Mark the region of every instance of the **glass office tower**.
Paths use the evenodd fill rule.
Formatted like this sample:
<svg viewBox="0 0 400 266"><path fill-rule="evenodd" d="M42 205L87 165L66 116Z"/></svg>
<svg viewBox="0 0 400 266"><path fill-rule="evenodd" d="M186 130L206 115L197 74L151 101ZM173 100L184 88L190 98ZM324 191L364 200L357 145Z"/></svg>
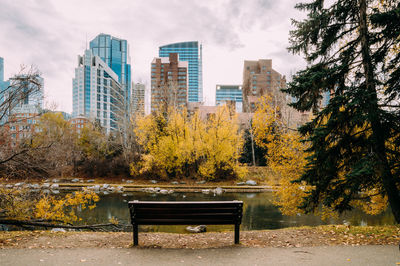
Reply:
<svg viewBox="0 0 400 266"><path fill-rule="evenodd" d="M131 64L130 60L129 47L127 41L114 37L110 35L101 33L93 39L90 43L90 49L94 56L99 56L118 76L118 81L124 88L126 92L127 102L128 103L130 102L131 92Z"/></svg>
<svg viewBox="0 0 400 266"><path fill-rule="evenodd" d="M159 47L159 57L169 57L170 53L179 53L179 61L188 61L188 74L189 78L188 83L188 102L201 102L203 97L202 92L202 45L195 41L193 42L185 42L170 44Z"/></svg>
<svg viewBox="0 0 400 266"><path fill-rule="evenodd" d="M75 76L73 79L73 109L72 116L75 117L83 116L87 118L91 118L97 120L106 129L107 133L117 130L117 122L123 116L126 111L126 105L124 99L126 99L125 90L123 86L118 81L119 77L99 56L93 55L92 50L86 50L83 56L78 56L78 64L75 70Z"/></svg>

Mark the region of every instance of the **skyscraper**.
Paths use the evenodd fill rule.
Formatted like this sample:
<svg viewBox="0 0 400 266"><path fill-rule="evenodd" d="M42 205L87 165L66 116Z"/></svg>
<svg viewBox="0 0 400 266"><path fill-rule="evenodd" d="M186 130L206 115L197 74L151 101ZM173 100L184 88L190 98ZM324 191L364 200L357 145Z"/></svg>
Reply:
<svg viewBox="0 0 400 266"><path fill-rule="evenodd" d="M242 101L243 103L242 97L243 99L242 90L242 85L217 85L216 88L216 104L217 106L230 102L234 103L237 112L242 112Z"/></svg>
<svg viewBox="0 0 400 266"><path fill-rule="evenodd" d="M20 114L26 117L32 114L39 114L43 109L44 85L44 79L37 74L20 74L14 76L4 82L4 59L0 57L0 113L4 114L0 122L0 125L7 121L10 117L9 116L13 114ZM5 101L9 103L7 106L1 106Z"/></svg>
<svg viewBox="0 0 400 266"><path fill-rule="evenodd" d="M144 116L145 112L145 85L141 83L137 83L133 85L132 92L133 90L132 95L133 99L132 100L132 111L137 114L141 116Z"/></svg>
<svg viewBox="0 0 400 266"><path fill-rule="evenodd" d="M286 96L281 92L281 89L286 87L286 78L272 68L272 59L261 59L257 61L244 61L243 82L243 112L254 112L256 103L261 96L265 95L269 95L272 99L274 105L282 108L286 104L285 99Z"/></svg>
<svg viewBox="0 0 400 266"><path fill-rule="evenodd" d="M129 46L127 41L122 39L117 38L110 35L101 33L93 39L90 43L90 49L94 56L99 56L112 70L118 77L118 82L122 85L126 92L126 102L130 102L131 90L131 62L129 51Z"/></svg>
<svg viewBox="0 0 400 266"><path fill-rule="evenodd" d="M4 100L4 94L5 94L4 90L5 90L7 86L6 82L4 82L4 60L1 56L0 58L0 107ZM0 126L2 124L1 120L0 122Z"/></svg>
<svg viewBox="0 0 400 266"><path fill-rule="evenodd" d="M0 59L0 83L4 81L4 60L1 56Z"/></svg>
<svg viewBox="0 0 400 266"><path fill-rule="evenodd" d="M8 81L4 81L4 60L1 56L0 59L0 104L2 103L4 99L5 91L10 84L10 82Z"/></svg>
<svg viewBox="0 0 400 266"><path fill-rule="evenodd" d="M83 56L78 56L78 65L75 69L75 76L73 79L73 117L84 116L84 117L98 120L102 126L106 129L107 133L117 129L117 121L126 114L126 106L127 92L123 86L119 83L119 76L98 56L94 55L91 50L86 50Z"/></svg>
<svg viewBox="0 0 400 266"><path fill-rule="evenodd" d="M196 41L191 42L185 42L170 44L159 47L159 57L168 57L170 53L179 53L179 61L188 61L188 77L189 75L188 84L188 102L201 102L203 99L202 66L202 45Z"/></svg>
<svg viewBox="0 0 400 266"><path fill-rule="evenodd" d="M170 53L168 57L154 58L151 65L151 112L156 111L167 112L169 107L187 107L187 96L188 74L188 62L179 60L179 55L176 53Z"/></svg>

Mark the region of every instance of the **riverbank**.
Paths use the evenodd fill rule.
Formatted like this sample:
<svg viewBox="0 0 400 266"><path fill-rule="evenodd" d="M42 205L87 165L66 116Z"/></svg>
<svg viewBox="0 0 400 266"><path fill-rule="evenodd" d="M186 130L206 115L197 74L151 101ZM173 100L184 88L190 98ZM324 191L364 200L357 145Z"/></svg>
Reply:
<svg viewBox="0 0 400 266"><path fill-rule="evenodd" d="M196 192L211 193L217 189L221 192L265 192L274 190L276 187L274 182L270 183L265 175L268 171L263 168L256 170L253 169L246 179L236 180L215 181L197 180L192 179L168 180L170 181L161 180L121 178L93 178L95 179L66 177L62 178L36 179L14 180L0 179L0 187L11 188L24 188L36 191L44 190L49 192L62 190L63 191L73 191L87 189L96 191L121 192L135 192L139 191L150 192L162 192L166 193L179 192Z"/></svg>
<svg viewBox="0 0 400 266"><path fill-rule="evenodd" d="M364 227L356 226L349 227L341 225L325 225L327 226L292 228L273 230L251 231L242 231L240 234L240 246L245 247L299 247L332 246L387 245L399 245L400 241L400 227L396 226L368 226ZM20 249L47 249L70 248L127 248L132 246L132 233L119 232L115 233L91 232L65 232L37 231L15 231L13 232L0 232L0 248L3 249L15 248ZM233 243L233 232L214 232L195 234L153 233L139 233L139 248L167 248L192 249L221 248L235 246Z"/></svg>
<svg viewBox="0 0 400 266"><path fill-rule="evenodd" d="M56 177L40 179L36 178L14 179L0 178L0 187L8 186L8 188L17 187L24 187L30 189L49 189L55 183L52 189L71 190L79 190L83 188L92 187L98 185L103 186L105 183L115 190L122 187L126 192L142 191L149 188L172 189L177 192L201 192L201 190L214 189L219 187L223 189L227 192L263 192L273 190L279 183L279 178L275 176L268 167L253 167L243 166L246 170L246 174L242 179L220 180L213 180L209 181L203 180L198 180L190 178L165 180L149 179L141 179L129 177L66 177Z"/></svg>

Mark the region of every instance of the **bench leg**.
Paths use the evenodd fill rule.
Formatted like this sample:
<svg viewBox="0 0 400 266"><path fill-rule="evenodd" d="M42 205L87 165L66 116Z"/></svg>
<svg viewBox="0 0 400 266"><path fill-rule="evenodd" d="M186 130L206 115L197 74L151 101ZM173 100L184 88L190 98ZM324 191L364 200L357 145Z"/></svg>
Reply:
<svg viewBox="0 0 400 266"><path fill-rule="evenodd" d="M235 231L234 236L235 240L235 244L239 244L239 240L240 234L239 235L240 229L240 224L235 224Z"/></svg>
<svg viewBox="0 0 400 266"><path fill-rule="evenodd" d="M135 224L133 226L133 245L136 246L138 245L138 226L139 225Z"/></svg>

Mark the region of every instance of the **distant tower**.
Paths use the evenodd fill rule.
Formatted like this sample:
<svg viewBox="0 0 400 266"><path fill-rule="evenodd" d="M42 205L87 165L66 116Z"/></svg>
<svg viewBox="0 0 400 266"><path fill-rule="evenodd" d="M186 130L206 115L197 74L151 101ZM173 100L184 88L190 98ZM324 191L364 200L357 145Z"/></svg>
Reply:
<svg viewBox="0 0 400 266"><path fill-rule="evenodd" d="M137 114L141 116L144 116L145 112L145 85L141 83L137 83L133 85L132 102L132 109L133 113Z"/></svg>
<svg viewBox="0 0 400 266"><path fill-rule="evenodd" d="M0 82L4 82L4 60L1 56L0 59Z"/></svg>
<svg viewBox="0 0 400 266"><path fill-rule="evenodd" d="M168 57L164 57L154 58L151 65L151 110L152 112L156 111L167 112L169 107L187 107L188 79L188 62L179 60L179 55L176 53L170 53Z"/></svg>
<svg viewBox="0 0 400 266"><path fill-rule="evenodd" d="M242 112L243 95L242 94L242 85L216 85L216 106L226 104L230 102L234 104L236 112Z"/></svg>
<svg viewBox="0 0 400 266"><path fill-rule="evenodd" d="M118 76L118 81L123 87L126 92L126 102L129 103L131 94L131 60L129 52L129 46L127 40L120 39L107 34L101 33L93 39L90 43L90 49L95 56L99 56Z"/></svg>
<svg viewBox="0 0 400 266"><path fill-rule="evenodd" d="M254 112L256 103L261 96L266 95L271 96L273 101L274 105L282 107L285 105L285 95L281 91L281 89L286 87L286 78L272 68L272 59L261 59L257 61L244 61L243 80L243 112Z"/></svg>
<svg viewBox="0 0 400 266"><path fill-rule="evenodd" d="M169 57L169 53L179 53L179 61L188 61L188 72L189 76L188 85L188 102L203 102L203 93L202 70L202 45L195 41L190 42L186 42L176 43L166 45L159 47L159 57Z"/></svg>
<svg viewBox="0 0 400 266"><path fill-rule="evenodd" d="M93 54L91 50L86 50L83 56L78 56L78 64L75 70L75 76L73 79L73 108L72 117L81 117L81 116L99 121L102 126L106 129L107 133L117 129L117 120L126 114L126 101L127 97L125 88L119 82L119 77L100 57Z"/></svg>

